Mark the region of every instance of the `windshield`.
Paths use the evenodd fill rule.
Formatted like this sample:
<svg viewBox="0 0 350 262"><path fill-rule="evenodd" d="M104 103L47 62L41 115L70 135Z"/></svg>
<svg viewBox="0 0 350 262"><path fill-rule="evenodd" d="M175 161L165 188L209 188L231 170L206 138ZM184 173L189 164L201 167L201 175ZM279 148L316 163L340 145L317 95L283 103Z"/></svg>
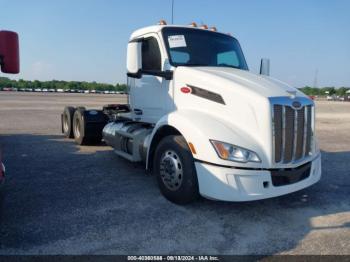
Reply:
<svg viewBox="0 0 350 262"><path fill-rule="evenodd" d="M231 36L215 32L196 29L186 28L167 27L162 29L163 36L171 65L176 66L203 66L228 67L248 70L248 68L238 41Z"/></svg>

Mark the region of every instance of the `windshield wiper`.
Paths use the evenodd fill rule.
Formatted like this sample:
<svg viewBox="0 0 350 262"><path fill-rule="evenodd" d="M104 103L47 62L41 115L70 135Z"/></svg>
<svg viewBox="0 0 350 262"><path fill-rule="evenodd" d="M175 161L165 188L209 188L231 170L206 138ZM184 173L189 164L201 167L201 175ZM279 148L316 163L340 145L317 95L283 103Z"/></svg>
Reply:
<svg viewBox="0 0 350 262"><path fill-rule="evenodd" d="M185 63L183 64L179 64L179 66L210 66L208 64L194 63Z"/></svg>
<svg viewBox="0 0 350 262"><path fill-rule="evenodd" d="M216 67L214 66L221 67L227 67L231 68L240 69L240 68L235 66L223 63L215 65L206 64L200 63L186 63L182 64L178 64L177 66L211 66Z"/></svg>
<svg viewBox="0 0 350 262"><path fill-rule="evenodd" d="M219 67L228 67L237 69L241 69L239 67L227 64L223 63L216 65Z"/></svg>

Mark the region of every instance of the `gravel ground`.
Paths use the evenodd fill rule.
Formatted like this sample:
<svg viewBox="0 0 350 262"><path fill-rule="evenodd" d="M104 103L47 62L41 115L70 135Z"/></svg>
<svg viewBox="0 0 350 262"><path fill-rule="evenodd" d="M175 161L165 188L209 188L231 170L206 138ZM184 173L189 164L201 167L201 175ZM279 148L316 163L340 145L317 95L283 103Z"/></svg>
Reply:
<svg viewBox="0 0 350 262"><path fill-rule="evenodd" d="M323 160L323 177L319 183L305 190L277 198L246 203L232 203L218 202L202 199L189 206L177 206L169 202L161 196L154 178L146 173L142 165L130 163L116 156L110 148L105 146L80 147L60 135L60 113L64 105L85 105L92 108L108 103L126 102L125 97L112 95L50 94L0 92L0 141L8 176L0 197L0 254L166 254L170 253L193 254L350 254L350 110L350 103L332 102L317 102L317 129Z"/></svg>

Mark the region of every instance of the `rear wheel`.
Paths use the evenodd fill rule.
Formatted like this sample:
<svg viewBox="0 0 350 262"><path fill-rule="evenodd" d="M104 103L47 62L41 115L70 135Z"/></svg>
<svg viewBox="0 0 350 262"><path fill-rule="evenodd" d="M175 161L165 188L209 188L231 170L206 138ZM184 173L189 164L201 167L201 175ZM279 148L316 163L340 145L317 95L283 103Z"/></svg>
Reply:
<svg viewBox="0 0 350 262"><path fill-rule="evenodd" d="M68 107L65 107L63 112L61 116L62 131L65 137L70 138L74 138L73 130L72 126L73 122L73 118L75 110L75 108L70 106L66 106Z"/></svg>
<svg viewBox="0 0 350 262"><path fill-rule="evenodd" d="M168 136L162 139L155 151L154 163L153 164L154 172L157 178L158 184L163 195L169 200L178 204L184 204L189 203L197 199L199 195L197 176L191 151L188 147L187 143L183 137L179 135L174 136Z"/></svg>
<svg viewBox="0 0 350 262"><path fill-rule="evenodd" d="M84 111L79 109L75 111L73 119L73 128L74 138L77 144L82 145L87 144L87 139L85 136L85 123L83 113L84 115Z"/></svg>
<svg viewBox="0 0 350 262"><path fill-rule="evenodd" d="M79 106L75 109L78 109L84 111L87 109L83 106Z"/></svg>
<svg viewBox="0 0 350 262"><path fill-rule="evenodd" d="M101 142L102 138L102 130L106 123L107 123L106 118L102 111L92 110L85 110L85 108L77 108L74 114L73 121L73 128L72 126L74 136L76 143L80 145L97 144Z"/></svg>

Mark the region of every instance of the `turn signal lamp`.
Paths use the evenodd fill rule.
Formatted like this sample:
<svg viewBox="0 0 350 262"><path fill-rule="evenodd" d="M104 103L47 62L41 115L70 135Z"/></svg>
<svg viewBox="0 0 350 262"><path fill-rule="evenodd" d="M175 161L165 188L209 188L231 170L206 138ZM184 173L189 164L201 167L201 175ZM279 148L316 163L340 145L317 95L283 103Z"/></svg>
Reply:
<svg viewBox="0 0 350 262"><path fill-rule="evenodd" d="M226 148L224 144L216 141L212 141L212 143L217 152L220 157L224 159L228 159L230 154L229 150Z"/></svg>
<svg viewBox="0 0 350 262"><path fill-rule="evenodd" d="M190 149L192 153L192 154L196 154L196 151L194 146L190 141L188 144Z"/></svg>
<svg viewBox="0 0 350 262"><path fill-rule="evenodd" d="M158 24L159 25L167 25L167 22L164 20L160 20Z"/></svg>

